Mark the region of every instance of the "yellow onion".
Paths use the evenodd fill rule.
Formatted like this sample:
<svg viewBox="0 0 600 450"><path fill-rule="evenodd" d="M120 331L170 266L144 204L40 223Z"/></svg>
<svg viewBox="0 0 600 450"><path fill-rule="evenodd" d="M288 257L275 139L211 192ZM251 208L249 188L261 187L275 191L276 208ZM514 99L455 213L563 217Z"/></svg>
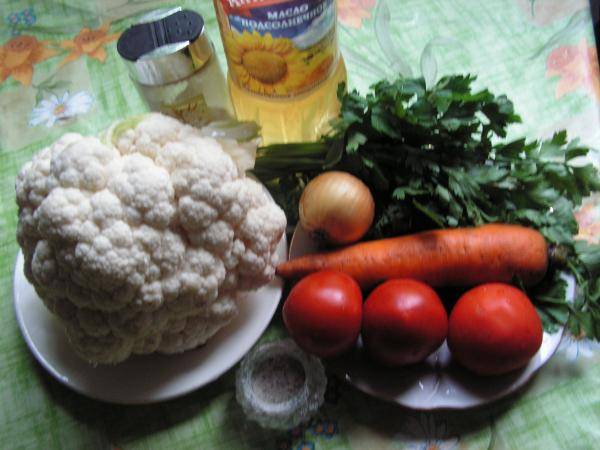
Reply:
<svg viewBox="0 0 600 450"><path fill-rule="evenodd" d="M363 237L371 225L374 217L374 201L369 189L360 179L346 172L332 171L319 175L308 183L303 192L299 204L299 218L301 226L317 240L339 245L353 243Z"/></svg>

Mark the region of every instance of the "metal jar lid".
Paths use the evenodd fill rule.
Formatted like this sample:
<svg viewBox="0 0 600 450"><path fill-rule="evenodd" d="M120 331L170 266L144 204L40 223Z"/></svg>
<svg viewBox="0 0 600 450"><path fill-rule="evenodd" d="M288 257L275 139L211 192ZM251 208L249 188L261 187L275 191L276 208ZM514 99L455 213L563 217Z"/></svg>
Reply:
<svg viewBox="0 0 600 450"><path fill-rule="evenodd" d="M136 81L144 85L157 86L179 81L188 77L200 69L206 64L213 54L212 44L206 35L203 18L195 12L178 8L155 10L141 17L138 23L132 26L122 33L117 44L117 50L126 63L132 77Z"/></svg>

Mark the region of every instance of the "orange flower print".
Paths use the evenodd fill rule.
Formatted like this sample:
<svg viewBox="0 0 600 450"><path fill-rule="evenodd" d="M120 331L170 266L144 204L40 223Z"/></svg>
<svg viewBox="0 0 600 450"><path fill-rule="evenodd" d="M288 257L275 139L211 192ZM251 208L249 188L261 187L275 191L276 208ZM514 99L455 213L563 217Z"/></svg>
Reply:
<svg viewBox="0 0 600 450"><path fill-rule="evenodd" d="M35 64L45 60L57 53L55 51L47 47L48 41L39 41L35 37L27 35L22 35L13 38L0 47L0 84L10 76L24 86L30 85L31 83Z"/></svg>
<svg viewBox="0 0 600 450"><path fill-rule="evenodd" d="M100 27L96 29L82 28L78 34L73 40L68 40L61 42L61 47L70 50L70 53L61 61L60 65L62 66L77 59L84 54L103 63L106 58L106 53L104 45L118 38L119 33L112 34L108 35L109 23L105 23Z"/></svg>
<svg viewBox="0 0 600 450"><path fill-rule="evenodd" d="M556 87L556 97L559 98L568 93L581 89L585 89L593 95L600 101L600 70L595 46L589 46L584 37L577 45L565 45L554 49L548 56L546 63L546 76L550 77L555 76L560 77Z"/></svg>
<svg viewBox="0 0 600 450"><path fill-rule="evenodd" d="M362 20L371 18L371 11L375 6L377 0L338 0L338 20L344 25L354 28L360 28L362 24Z"/></svg>
<svg viewBox="0 0 600 450"><path fill-rule="evenodd" d="M574 213L579 226L579 234L576 238L586 240L591 243L596 243L600 244L600 194L596 194L592 197L587 199L583 204L579 210Z"/></svg>

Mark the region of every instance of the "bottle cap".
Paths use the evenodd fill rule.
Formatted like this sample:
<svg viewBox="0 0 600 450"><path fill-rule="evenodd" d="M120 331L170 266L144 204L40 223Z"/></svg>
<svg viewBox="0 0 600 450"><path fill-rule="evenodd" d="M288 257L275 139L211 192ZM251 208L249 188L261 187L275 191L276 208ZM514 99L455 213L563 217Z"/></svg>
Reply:
<svg viewBox="0 0 600 450"><path fill-rule="evenodd" d="M212 45L205 32L204 21L201 15L189 10L184 10L180 7L169 9L161 9L153 11L141 17L138 23L132 26L122 33L117 44L117 51L125 61L133 79L141 84L153 86L162 85L185 79L203 67L213 55Z"/></svg>

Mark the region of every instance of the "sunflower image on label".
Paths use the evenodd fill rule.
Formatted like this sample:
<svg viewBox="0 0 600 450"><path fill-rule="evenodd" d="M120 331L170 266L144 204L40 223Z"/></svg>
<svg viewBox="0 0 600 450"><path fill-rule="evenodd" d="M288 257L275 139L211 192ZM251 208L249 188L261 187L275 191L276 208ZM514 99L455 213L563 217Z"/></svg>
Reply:
<svg viewBox="0 0 600 450"><path fill-rule="evenodd" d="M291 97L308 91L327 79L337 63L338 55L335 27L336 23L335 0L215 0L230 76L237 85L248 91L268 97Z"/></svg>

